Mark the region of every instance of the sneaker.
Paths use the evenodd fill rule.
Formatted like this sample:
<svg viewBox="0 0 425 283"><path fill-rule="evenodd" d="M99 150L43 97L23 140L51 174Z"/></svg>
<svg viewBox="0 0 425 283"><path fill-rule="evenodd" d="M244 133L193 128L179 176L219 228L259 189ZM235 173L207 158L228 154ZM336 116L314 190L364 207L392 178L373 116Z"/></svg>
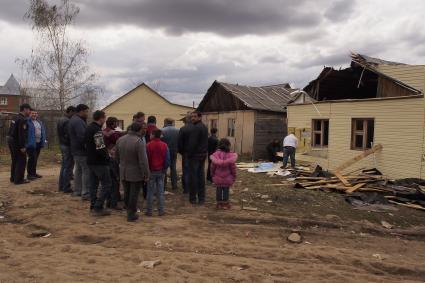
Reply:
<svg viewBox="0 0 425 283"><path fill-rule="evenodd" d="M28 180L24 180L20 182L16 182L13 184L18 185L27 184L31 182Z"/></svg>
<svg viewBox="0 0 425 283"><path fill-rule="evenodd" d="M102 216L109 216L111 213L109 211L102 209L98 210L100 209L93 209L91 212L93 216L101 217Z"/></svg>
<svg viewBox="0 0 425 283"><path fill-rule="evenodd" d="M149 217L152 217L153 216L152 212L146 212L145 215Z"/></svg>
<svg viewBox="0 0 425 283"><path fill-rule="evenodd" d="M40 174L35 174L34 177L38 178L42 178L44 176L38 175Z"/></svg>
<svg viewBox="0 0 425 283"><path fill-rule="evenodd" d="M86 195L84 195L81 197L83 201L90 201L91 200L90 196Z"/></svg>
<svg viewBox="0 0 425 283"><path fill-rule="evenodd" d="M27 178L29 180L35 180L38 178L36 176L28 175Z"/></svg>
<svg viewBox="0 0 425 283"><path fill-rule="evenodd" d="M159 212L158 215L160 216L164 216L165 214L165 212L163 211L161 212Z"/></svg>
<svg viewBox="0 0 425 283"><path fill-rule="evenodd" d="M133 214L135 215L129 216L127 218L128 223L129 222L133 222L137 221L139 217L138 216L137 214Z"/></svg>
<svg viewBox="0 0 425 283"><path fill-rule="evenodd" d="M225 202L225 204L224 202L222 207L224 210L228 210L231 209L231 204L229 202Z"/></svg>

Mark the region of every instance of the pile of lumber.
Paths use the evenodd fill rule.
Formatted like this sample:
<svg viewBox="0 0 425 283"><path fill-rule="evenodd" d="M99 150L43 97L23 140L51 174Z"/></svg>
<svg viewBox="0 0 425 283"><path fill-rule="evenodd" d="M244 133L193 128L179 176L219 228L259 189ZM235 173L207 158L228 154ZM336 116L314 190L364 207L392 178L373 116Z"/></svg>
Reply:
<svg viewBox="0 0 425 283"><path fill-rule="evenodd" d="M328 178L324 177L295 177L295 188L302 188L312 190L318 189L323 190L334 190L339 191L350 194L356 191L377 191L381 190L375 187L371 187L370 185L375 184L384 184L388 181L385 176L379 175L371 175L364 173L357 175L348 175L344 176L340 174Z"/></svg>

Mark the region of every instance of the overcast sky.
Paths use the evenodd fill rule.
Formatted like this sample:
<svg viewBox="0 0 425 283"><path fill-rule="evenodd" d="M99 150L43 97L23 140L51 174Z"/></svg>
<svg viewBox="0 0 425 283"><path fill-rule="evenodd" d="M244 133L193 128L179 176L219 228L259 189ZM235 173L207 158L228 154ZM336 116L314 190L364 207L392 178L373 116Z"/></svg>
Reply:
<svg viewBox="0 0 425 283"><path fill-rule="evenodd" d="M318 75L323 66L344 66L348 64L350 51L361 53L389 60L415 64L425 64L425 31L424 26L425 0L372 0L368 1L340 0L141 0L74 0L81 10L71 36L84 40L90 52L89 65L99 77L99 83L105 90L106 102L123 94L139 83L144 82L159 87L160 92L174 102L190 105L194 101L198 102L214 80L251 85L265 85L289 82L294 87L303 87ZM15 62L16 58L29 56L34 45L31 26L22 19L28 5L28 0L0 0L0 85L6 81L10 73L21 75Z"/></svg>

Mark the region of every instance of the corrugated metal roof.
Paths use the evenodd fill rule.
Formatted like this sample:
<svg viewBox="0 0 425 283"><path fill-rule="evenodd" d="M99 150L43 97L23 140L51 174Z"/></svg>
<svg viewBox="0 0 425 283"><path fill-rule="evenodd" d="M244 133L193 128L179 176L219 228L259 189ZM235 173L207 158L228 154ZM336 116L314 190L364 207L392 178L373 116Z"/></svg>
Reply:
<svg viewBox="0 0 425 283"><path fill-rule="evenodd" d="M225 88L229 92L240 100L249 108L257 110L262 110L280 112L284 112L288 103L294 99L295 95L291 95L292 90L288 83L275 85L257 87L226 83L221 82L217 82Z"/></svg>

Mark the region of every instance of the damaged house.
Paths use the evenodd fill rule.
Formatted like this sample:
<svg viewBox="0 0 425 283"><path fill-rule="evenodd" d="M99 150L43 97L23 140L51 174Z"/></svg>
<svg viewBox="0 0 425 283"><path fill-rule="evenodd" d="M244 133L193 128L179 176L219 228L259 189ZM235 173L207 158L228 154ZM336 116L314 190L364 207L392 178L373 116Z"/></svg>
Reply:
<svg viewBox="0 0 425 283"><path fill-rule="evenodd" d="M226 83L215 81L208 90L202 101L200 103L197 110L203 113L203 122L210 128L218 128L218 136L222 138L226 137L231 141L233 149L239 154L247 155L255 159L263 159L267 157L266 148L267 144L274 139L282 140L287 133L286 112L286 107L287 103L293 100L293 90L289 84L282 84L269 86L257 87Z"/></svg>
<svg viewBox="0 0 425 283"><path fill-rule="evenodd" d="M318 77L307 85L303 90L312 98L301 100L297 98L288 107L288 130L296 133L300 141L297 158L304 161L316 162L325 168L332 170L346 160L370 148L375 144L380 144L384 147L379 151L362 160L346 170L351 171L358 169L375 167L391 178L401 178L410 177L425 178L425 138L425 102L423 94L425 87L425 65L411 65L387 61L353 53L350 68L336 70L330 67L325 67Z"/></svg>

